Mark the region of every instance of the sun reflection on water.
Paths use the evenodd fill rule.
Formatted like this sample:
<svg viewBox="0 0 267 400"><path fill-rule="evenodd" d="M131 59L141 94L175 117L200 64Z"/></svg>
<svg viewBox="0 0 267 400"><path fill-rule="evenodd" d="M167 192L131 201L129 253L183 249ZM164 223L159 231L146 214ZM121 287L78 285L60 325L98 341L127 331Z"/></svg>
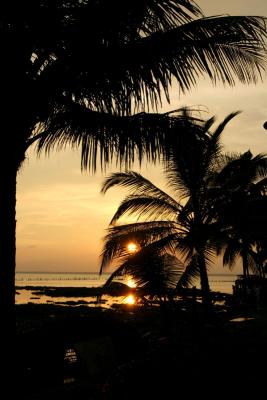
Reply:
<svg viewBox="0 0 267 400"><path fill-rule="evenodd" d="M131 294L129 295L124 299L123 303L126 304L132 305L135 304L136 300L134 296L134 295Z"/></svg>

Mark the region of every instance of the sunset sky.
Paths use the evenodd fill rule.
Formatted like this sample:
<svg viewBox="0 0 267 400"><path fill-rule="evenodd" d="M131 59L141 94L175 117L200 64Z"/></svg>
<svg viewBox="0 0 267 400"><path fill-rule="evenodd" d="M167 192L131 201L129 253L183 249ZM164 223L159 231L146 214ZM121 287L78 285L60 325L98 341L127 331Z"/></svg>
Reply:
<svg viewBox="0 0 267 400"><path fill-rule="evenodd" d="M18 180L17 213L17 271L43 271L84 272L97 271L99 267L99 257L101 246L101 241L110 220L125 192L121 190L111 190L104 196L99 193L105 174L100 171L94 175L87 173L81 174L79 152L68 151L51 154L48 159L43 155L38 160L32 148L20 173ZM178 91L173 87L171 104L164 105L163 111L176 109L182 106L202 106L207 108L207 117L216 115L218 122L232 111L241 110L242 114L236 117L225 130L223 143L227 151L245 151L249 149L254 153L267 152L267 132L262 126L267 119L267 79L255 86L244 86L238 85L234 88L213 87L209 81L200 81L197 88L186 95L179 96ZM206 15L230 14L235 15L258 15L267 16L267 0L226 0L222 1L206 0L196 1L202 8ZM158 185L164 188L164 180L160 166L143 165L141 173ZM218 273L223 270L218 261L212 272ZM108 169L107 173L115 171L115 166Z"/></svg>

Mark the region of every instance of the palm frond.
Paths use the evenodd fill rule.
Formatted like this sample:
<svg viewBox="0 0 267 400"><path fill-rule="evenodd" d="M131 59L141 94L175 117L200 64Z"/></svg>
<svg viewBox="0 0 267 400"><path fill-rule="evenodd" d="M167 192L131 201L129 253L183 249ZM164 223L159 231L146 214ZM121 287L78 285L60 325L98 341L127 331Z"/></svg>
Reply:
<svg viewBox="0 0 267 400"><path fill-rule="evenodd" d="M238 159L239 158L241 154L239 152L235 152L231 151L233 152L223 152L218 156L217 161L217 167L218 167L217 171L214 171L218 174L229 164L236 159Z"/></svg>
<svg viewBox="0 0 267 400"><path fill-rule="evenodd" d="M156 222L145 222L125 225L112 227L108 229L108 232L104 239L104 244L101 259L100 273L114 260L119 260L127 258L129 254L127 250L127 244L132 241L138 244L140 247L147 246L151 243L158 242L158 240L162 247L162 243L166 236L168 242L170 235L176 236L177 228L172 222L158 221ZM166 245L164 240L164 245Z"/></svg>
<svg viewBox="0 0 267 400"><path fill-rule="evenodd" d="M185 92L195 86L199 77L207 74L215 85L219 81L233 86L236 80L245 83L256 82L264 70L266 48L264 42L266 35L265 19L258 17L232 17L228 16L204 18L192 20L189 14L200 15L191 2L166 1L160 2L147 0L134 6L133 1L124 3L119 14L110 9L109 2L101 3L102 18L96 6L83 17L75 15L73 24L66 23L71 17L71 13L65 21L66 38L57 38L62 41L49 51L49 59L43 72L37 76L38 89L42 91L44 99L52 99L53 109L55 105L62 106L67 99L75 99L76 103L86 104L93 111L125 115L152 106L155 110L161 103L162 92L169 100L169 90L174 77L181 91ZM103 19L103 15L110 11L113 18ZM38 55L42 56L41 49L35 49ZM84 44L84 37L89 38L88 43Z"/></svg>
<svg viewBox="0 0 267 400"><path fill-rule="evenodd" d="M142 175L138 173L133 171L127 172L120 172L111 174L110 176L106 178L102 186L101 191L103 193L107 193L105 192L114 186L119 186L128 188L136 195L142 195L144 191L148 196L154 196L159 198L179 209L181 206L173 198L157 187L150 181L142 176Z"/></svg>
<svg viewBox="0 0 267 400"><path fill-rule="evenodd" d="M254 184L251 188L251 192L259 195L259 194L266 195L267 193L267 177L264 177Z"/></svg>
<svg viewBox="0 0 267 400"><path fill-rule="evenodd" d="M158 229L156 228L150 230L140 232L136 234L131 233L129 237L130 241L135 241L140 244L141 250L146 248L146 251L154 251L158 253L162 254L166 253L177 254L175 250L177 239L177 232L172 230L167 230L167 227L163 228L159 227ZM128 259L129 255L129 251L125 251L125 245L121 252L117 252L112 259L122 261L122 262ZM121 245L125 244L121 238L117 241L119 241ZM110 241L111 249L112 251L112 241ZM107 256L108 259L108 253ZM110 262L110 260L107 261Z"/></svg>
<svg viewBox="0 0 267 400"><path fill-rule="evenodd" d="M166 162L166 173L168 181L168 184L177 195L181 198L188 198L192 193L193 188L200 187L204 172L202 166L204 148L206 148L209 137L206 130L210 123L203 121L193 121L183 130L178 134L176 136L171 144L170 154L169 158Z"/></svg>
<svg viewBox="0 0 267 400"><path fill-rule="evenodd" d="M196 252L195 249L195 244L192 240L188 235L184 235L176 239L175 244L175 251L182 259L185 263L188 263L194 256Z"/></svg>
<svg viewBox="0 0 267 400"><path fill-rule="evenodd" d="M43 90L44 94L59 98L59 93L70 93L79 99L85 98L99 111L110 111L116 108L121 109L129 106L130 100L123 95L135 92L135 101L142 102L141 92L153 101L159 101L160 95L156 86L145 71L137 73L131 73L122 57L121 61L116 63L115 58L121 56L125 48L131 47L157 31L162 32L189 21L194 17L202 15L199 8L192 2L185 0L166 0L159 2L155 0L133 1L115 0L115 4L105 0L99 1L73 1L68 4L63 1L39 3L30 2L31 6L25 7L27 12L19 7L14 6L10 17L13 23L14 18L13 13L19 9L25 20L26 34L28 29L34 37L32 50L36 57L31 73L35 73L34 77L38 84L38 88ZM49 20L49 27L42 22Z"/></svg>
<svg viewBox="0 0 267 400"><path fill-rule="evenodd" d="M101 192L104 193L112 187L115 186L119 186L129 188L133 194L126 197L122 202L112 219L111 223L115 222L123 215L127 213L130 215L138 212L140 217L146 215L148 219L153 217L155 219L161 216L161 219L167 216L174 219L182 208L182 206L166 193L157 187L138 173L132 171L128 172L114 173L107 177L102 186Z"/></svg>
<svg viewBox="0 0 267 400"><path fill-rule="evenodd" d="M225 16L198 19L165 31L158 31L150 35L131 42L101 49L96 62L92 65L90 57L85 62L84 73L71 79L67 69L64 85L69 93L73 87L77 87L77 80L83 88L90 87L90 93L85 91L83 95L88 98L90 106L106 112L113 112L114 109L131 111L131 99L135 99L135 107L141 104L142 107L151 104L155 106L161 102L162 91L168 99L172 76L176 79L180 89L183 93L195 86L199 77L207 74L214 84L220 81L233 87L236 79L244 83L255 83L264 71L265 48L264 41L266 34L265 19L257 17L236 17ZM66 59L60 61L58 69L62 73ZM70 60L67 65L70 69Z"/></svg>
<svg viewBox="0 0 267 400"><path fill-rule="evenodd" d="M237 112L233 112L228 115L219 125L215 131L210 135L210 138L209 143L204 154L203 161L204 167L207 175L211 170L215 169L216 171L218 168L218 161L220 162L221 161L220 157L222 153L222 151L221 136L227 124L236 116L240 113L238 110Z"/></svg>
<svg viewBox="0 0 267 400"><path fill-rule="evenodd" d="M125 274L125 268L124 264L122 264L114 270L106 281L103 286L103 289L108 288L112 282L113 282L114 278L121 277L122 274Z"/></svg>
<svg viewBox="0 0 267 400"><path fill-rule="evenodd" d="M235 239L232 239L228 241L228 242L223 255L223 264L224 266L228 265L230 269L231 270L232 270L237 261L238 258L241 257L242 251L242 247L241 247L239 242Z"/></svg>
<svg viewBox="0 0 267 400"><path fill-rule="evenodd" d="M152 220L163 219L171 221L177 221L177 216L182 207L178 208L173 205L168 203L163 199L158 198L153 196L144 196L132 195L125 198L119 206L110 223L113 224L117 222L123 215L127 214L128 216L133 215L138 215L138 219L143 218L147 220Z"/></svg>
<svg viewBox="0 0 267 400"><path fill-rule="evenodd" d="M89 168L90 170L95 171L99 160L102 170L107 165L115 161L120 165L124 164L129 168L137 158L140 162L145 158L150 162L155 162L159 160L163 157L168 158L170 144L175 136L199 119L195 117L190 112L184 113L184 109L176 110L175 113L158 114L152 113L141 113L130 116L123 116L104 113L91 110L85 105L71 102L67 102L64 107L59 109L53 114L52 114L44 127L46 134L40 137L37 143L37 149L38 153L44 151L48 154L55 149L59 150L69 145L74 148L81 147L81 165L83 169Z"/></svg>
<svg viewBox="0 0 267 400"><path fill-rule="evenodd" d="M178 45L184 41L184 45L191 43L190 67L191 79L193 74L197 72L200 74L207 72L210 78L215 82L219 80L234 86L234 76L243 83L256 82L257 78L264 69L264 63L266 47L264 41L266 38L266 23L264 18L256 17L222 16L199 19L191 22L181 27L177 28L178 41ZM188 67L187 62L184 66ZM171 31L170 35L175 33Z"/></svg>
<svg viewBox="0 0 267 400"><path fill-rule="evenodd" d="M252 159L253 166L255 169L255 180L266 178L267 174L267 155L262 153L258 154Z"/></svg>
<svg viewBox="0 0 267 400"><path fill-rule="evenodd" d="M111 276L106 283L105 288L120 271L124 271L125 273L133 278L138 289L142 289L142 293L146 293L152 295L159 295L166 294L169 290L174 290L183 272L184 268L183 264L174 255L163 253L156 247L144 247L137 253L129 256Z"/></svg>
<svg viewBox="0 0 267 400"><path fill-rule="evenodd" d="M113 57L118 57L135 43L137 43L150 33L155 31L156 27L160 28L161 23L146 11L147 4L142 8L145 14L139 16L136 21L129 18L134 11L128 6L128 15L123 15L124 6L118 15L114 15L113 22L108 19L105 26L102 25L104 21L95 26L96 21L91 21L93 14L95 20L99 19L99 10L93 9L91 15L87 14L87 25L90 29L83 26L80 15L79 25L74 23L71 42L66 40L61 49L56 51L52 58L52 62L46 63L46 67L38 79L38 86L43 89L44 94L46 94L45 85L50 85L50 94L60 99L59 92L68 94L70 98L74 96L77 101L86 101L91 109L111 113L116 111L114 110L130 113L133 94L134 104L144 105L145 101L155 106L160 102L161 94L157 83L152 81L150 71L136 72L131 73L122 58L118 64ZM107 13L109 8L108 1L102 9L103 15ZM83 34L90 38L85 50L85 44L81 45L84 41Z"/></svg>
<svg viewBox="0 0 267 400"><path fill-rule="evenodd" d="M189 262L187 263L184 271L177 285L177 289L179 293L179 289L186 287L188 287L194 285L196 281L199 276L199 268L197 259L197 255L196 254L191 257Z"/></svg>
<svg viewBox="0 0 267 400"><path fill-rule="evenodd" d="M241 17L223 16L198 19L164 32L157 32L127 47L112 50L111 54L101 61L120 76L123 83L119 85L117 91L125 94L125 98L133 97L138 99L145 98L147 103L157 104L162 89L168 99L168 90L173 76L176 80L182 93L195 86L199 77L207 74L214 84L220 81L233 87L236 79L243 83L255 83L262 74L265 67L265 48L266 28L264 18L256 17ZM100 67L99 75L106 76L107 72ZM116 99L116 93L114 89L112 94Z"/></svg>
<svg viewBox="0 0 267 400"><path fill-rule="evenodd" d="M164 236L163 235L156 238L145 246L148 249L157 249L161 254L168 253L174 254L178 254L175 249L176 247L177 237L179 237L179 232L175 231L169 231L169 233Z"/></svg>
<svg viewBox="0 0 267 400"><path fill-rule="evenodd" d="M193 16L201 16L203 15L198 5L193 1L184 0L166 1L165 0L160 2L154 0L143 2L147 9L147 15L144 20L145 22L140 30L146 34L150 34L154 32L165 30L178 24L182 24L192 20Z"/></svg>
<svg viewBox="0 0 267 400"><path fill-rule="evenodd" d="M258 274L259 272L258 266L255 260L255 258L253 253L250 248L247 254L247 257L248 267L251 272L255 274Z"/></svg>
<svg viewBox="0 0 267 400"><path fill-rule="evenodd" d="M224 129L231 119L235 117L239 112L229 114L213 133L209 131L214 123L215 119L214 117L207 120L206 122L200 121L191 124L187 129L183 131L176 137L175 146L167 163L166 169L169 185L178 192L183 197L189 197L198 192L198 197L207 185L207 178L211 179L211 174L219 168L221 151L221 136Z"/></svg>

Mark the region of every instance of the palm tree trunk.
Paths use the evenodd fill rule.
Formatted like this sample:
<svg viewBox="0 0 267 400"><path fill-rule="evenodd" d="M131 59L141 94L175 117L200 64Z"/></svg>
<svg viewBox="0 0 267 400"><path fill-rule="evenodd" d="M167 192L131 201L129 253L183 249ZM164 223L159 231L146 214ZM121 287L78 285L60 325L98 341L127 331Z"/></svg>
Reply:
<svg viewBox="0 0 267 400"><path fill-rule="evenodd" d="M0 299L1 321L1 333L8 342L15 334L15 276L16 254L16 186L17 168L13 165L6 165L1 167L2 173L0 192Z"/></svg>
<svg viewBox="0 0 267 400"><path fill-rule="evenodd" d="M207 270L206 261L204 251L205 245L202 241L201 234L198 239L199 241L195 245L195 249L197 254L198 264L200 276L200 280L202 296L202 302L207 313L211 310L212 306L210 290L208 277ZM192 196L194 212L194 217L195 223L198 228L199 232L201 232L203 227L203 220L200 203L201 195L199 195L197 189Z"/></svg>
<svg viewBox="0 0 267 400"><path fill-rule="evenodd" d="M202 301L205 308L210 309L212 305L211 298L209 283L205 258L203 251L199 250L198 253L199 269L200 275L200 279L202 295Z"/></svg>

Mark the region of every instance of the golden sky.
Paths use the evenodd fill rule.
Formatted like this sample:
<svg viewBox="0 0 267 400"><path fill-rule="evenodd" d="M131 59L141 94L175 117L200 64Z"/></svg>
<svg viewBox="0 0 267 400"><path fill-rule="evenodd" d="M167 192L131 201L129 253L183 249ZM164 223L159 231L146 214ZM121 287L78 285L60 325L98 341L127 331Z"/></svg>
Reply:
<svg viewBox="0 0 267 400"><path fill-rule="evenodd" d="M84 272L97 271L99 267L99 256L101 245L101 241L110 220L125 192L121 190L112 189L103 197L99 192L105 174L100 172L94 175L80 173L80 159L79 152L69 151L54 153L48 158L42 156L38 160L32 148L18 178L17 215L17 271L57 271ZM224 134L224 144L227 151L244 151L249 149L254 153L267 152L267 133L262 126L267 119L267 79L262 84L246 86L237 85L234 89L219 87L213 88L209 81L200 81L198 87L185 96L180 96L173 86L171 104L165 104L162 111L176 109L182 106L193 106L200 105L207 107L207 116L216 115L218 121L222 119L232 111L241 110L242 114L236 117L227 127ZM232 14L239 15L260 15L267 16L267 0L226 0L222 1L206 0L196 1L202 8L206 15ZM143 165L141 173L162 187L164 180L160 166ZM222 272L221 265L216 265L212 272ZM108 172L116 171L114 166Z"/></svg>

